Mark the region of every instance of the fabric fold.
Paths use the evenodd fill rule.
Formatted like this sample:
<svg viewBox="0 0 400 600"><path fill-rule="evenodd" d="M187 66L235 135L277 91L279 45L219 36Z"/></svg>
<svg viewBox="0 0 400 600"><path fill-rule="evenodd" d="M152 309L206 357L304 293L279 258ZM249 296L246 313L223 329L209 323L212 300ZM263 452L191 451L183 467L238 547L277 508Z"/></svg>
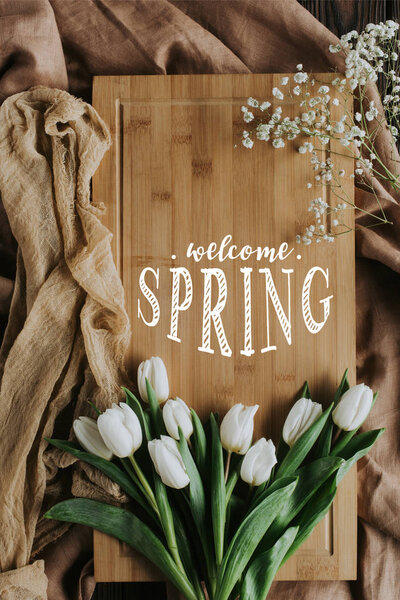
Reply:
<svg viewBox="0 0 400 600"><path fill-rule="evenodd" d="M110 142L109 131L92 107L60 90L37 87L7 99L0 108L0 192L13 234L18 244L17 276L9 320L0 354L1 376L0 399L0 571L28 567L36 529L45 493L47 479L52 479L52 503L60 499L54 481L58 466L65 463L61 453L50 450L47 460L45 437L52 435L56 418L70 404L78 414L92 411L86 401L90 397L101 409L108 405L126 379L124 356L130 336L130 325L124 306L124 292L114 264L110 244L111 234L99 221L99 208L90 203L90 180ZM47 543L62 533L58 523L41 520L41 538ZM85 493L85 484L79 486L79 480L74 482L76 496ZM13 585L19 582L17 569L13 576ZM8 576L4 572L0 577L0 584ZM42 597L38 593L23 599Z"/></svg>

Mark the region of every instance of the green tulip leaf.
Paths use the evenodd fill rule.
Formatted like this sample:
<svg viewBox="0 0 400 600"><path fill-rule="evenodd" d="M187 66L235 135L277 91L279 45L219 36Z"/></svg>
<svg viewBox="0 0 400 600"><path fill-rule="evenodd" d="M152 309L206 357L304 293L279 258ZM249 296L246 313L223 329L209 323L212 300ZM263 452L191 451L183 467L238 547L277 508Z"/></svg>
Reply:
<svg viewBox="0 0 400 600"><path fill-rule="evenodd" d="M330 477L317 492L312 500L294 520L293 525L299 527L298 532L293 543L283 559L281 564L287 561L306 540L311 534L315 527L324 517L328 511L335 497L337 488L336 479L336 472L330 476Z"/></svg>
<svg viewBox="0 0 400 600"><path fill-rule="evenodd" d="M182 560L185 571L188 573L190 581L192 582L197 594L198 598L204 599L204 595L201 584L197 568L197 560L194 559L192 549L193 541L188 538L184 525L178 514L177 510L173 510L176 537L179 553Z"/></svg>
<svg viewBox="0 0 400 600"><path fill-rule="evenodd" d="M217 588L215 596L215 600L227 600L235 585L241 576L259 543L266 533L270 525L285 505L296 486L297 482L297 478L292 478L288 485L287 480L281 479L275 486L283 483L287 484L274 491L269 495L249 513L240 525L229 546L224 556L218 576Z"/></svg>
<svg viewBox="0 0 400 600"><path fill-rule="evenodd" d="M278 469L279 467L288 453L290 449L290 447L284 440L282 436L279 441L276 454L277 462Z"/></svg>
<svg viewBox="0 0 400 600"><path fill-rule="evenodd" d="M160 540L151 529L130 512L121 508L84 498L77 498L64 501L54 506L45 514L46 518L87 525L102 532L112 536L128 544L135 550L142 554L157 566L166 576L184 595L189 600L199 600L192 585L184 574L179 570L171 556Z"/></svg>
<svg viewBox="0 0 400 600"><path fill-rule="evenodd" d="M240 475L241 467L244 457L239 455L236 459L236 455L232 458L230 471L228 479L226 483L226 505L228 506L230 498L232 494Z"/></svg>
<svg viewBox="0 0 400 600"><path fill-rule="evenodd" d="M179 447L180 451L188 476L190 480L189 487L190 504L193 518L200 532L203 533L206 526L206 502L204 488L200 474L191 454L186 440L180 427L178 429L180 434Z"/></svg>
<svg viewBox="0 0 400 600"><path fill-rule="evenodd" d="M317 441L315 448L315 458L326 456L330 455L332 437L333 427L333 422L331 417L325 424ZM342 377L342 379L335 393L332 411L337 405L342 395L350 388L347 375L348 375L348 369L346 369Z"/></svg>
<svg viewBox="0 0 400 600"><path fill-rule="evenodd" d="M346 461L339 468L337 473L333 473L323 486L319 489L313 497L311 502L306 505L298 516L294 519L293 524L299 526L299 531L293 544L282 562L286 562L311 534L314 528L327 513L335 497L338 484L354 463L367 453L383 432L384 428L360 434L353 438L349 445L342 451L342 458Z"/></svg>
<svg viewBox="0 0 400 600"><path fill-rule="evenodd" d="M134 411L139 420L145 438L149 441L153 438L147 421L142 407L139 401L136 397L131 391L124 387L121 388L125 392L126 398L126 402L130 408Z"/></svg>
<svg viewBox="0 0 400 600"><path fill-rule="evenodd" d="M192 418L193 428L194 448L195 460L201 474L205 474L206 470L207 460L207 442L205 432L202 424L197 414L194 409L190 409L191 414Z"/></svg>
<svg viewBox="0 0 400 600"><path fill-rule="evenodd" d="M368 431L360 434L352 438L340 452L340 457L346 461L344 463L340 468L337 474L337 482L338 484L353 465L357 461L369 452L372 447L385 430L384 428L381 429Z"/></svg>
<svg viewBox="0 0 400 600"><path fill-rule="evenodd" d="M259 549L262 552L266 550L279 539L287 527L308 502L312 503L312 499L316 492L331 475L339 469L345 460L335 457L322 457L299 469L294 473L298 478L298 483L293 493L275 519L261 543Z"/></svg>
<svg viewBox="0 0 400 600"><path fill-rule="evenodd" d="M153 428L157 437L167 434L163 420L162 411L154 391L150 383L146 377L146 386L151 418L152 422Z"/></svg>
<svg viewBox="0 0 400 600"><path fill-rule="evenodd" d="M147 502L139 492L132 480L127 474L114 463L82 450L72 443L64 440L45 438L49 443L58 448L69 453L79 459L97 468L121 487L121 489L125 492L144 509L149 516L154 520L155 516Z"/></svg>
<svg viewBox="0 0 400 600"><path fill-rule="evenodd" d="M302 391L300 397L300 398L304 398L311 399L311 393L309 387L308 381L306 381L302 389Z"/></svg>
<svg viewBox="0 0 400 600"><path fill-rule="evenodd" d="M218 425L212 413L210 418L211 426L211 507L215 552L217 565L221 565L224 549L224 537L226 514L226 492L224 476L224 467L223 454Z"/></svg>
<svg viewBox="0 0 400 600"><path fill-rule="evenodd" d="M257 556L250 564L242 583L240 596L240 600L265 600L274 578L278 570L285 555L293 543L300 527L292 527L287 530L270 549Z"/></svg>
<svg viewBox="0 0 400 600"><path fill-rule="evenodd" d="M211 547L209 536L209 525L206 519L206 500L203 483L200 474L191 454L186 440L180 427L178 427L180 437L179 444L179 449L188 475L190 480L189 487L189 498L191 514L200 539L207 567L208 578L213 581L215 568L213 565L213 558L210 551Z"/></svg>
<svg viewBox="0 0 400 600"><path fill-rule="evenodd" d="M299 438L290 449L283 460L276 474L276 478L292 475L300 465L311 449L318 438L331 413L333 406L333 402L330 407L322 413L319 417Z"/></svg>
<svg viewBox="0 0 400 600"><path fill-rule="evenodd" d="M154 472L154 485L156 501L159 510L161 523L168 546L177 564L183 571L184 569L179 552L176 538L173 514L168 497L167 489L158 474Z"/></svg>
<svg viewBox="0 0 400 600"><path fill-rule="evenodd" d="M88 404L91 406L98 416L102 414L102 412L94 403L89 400L87 400Z"/></svg>

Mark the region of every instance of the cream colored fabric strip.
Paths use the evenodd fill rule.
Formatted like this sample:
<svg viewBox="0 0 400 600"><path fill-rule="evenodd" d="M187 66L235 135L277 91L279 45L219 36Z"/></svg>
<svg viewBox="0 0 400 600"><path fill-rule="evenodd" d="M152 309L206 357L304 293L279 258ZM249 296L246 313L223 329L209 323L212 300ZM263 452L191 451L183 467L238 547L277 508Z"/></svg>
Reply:
<svg viewBox="0 0 400 600"><path fill-rule="evenodd" d="M113 261L110 245L111 234L99 221L99 208L90 203L90 180L110 144L108 129L92 107L60 90L38 87L5 100L0 110L0 194L19 248L16 282L8 326L0 354L0 572L18 569L11 577L10 573L0 575L0 596L5 585L20 586L22 591L9 598L29 600L43 597L43 589L23 595L27 570L38 572L38 584L44 581L43 566L38 562L28 567L46 485L46 473L54 479L55 467L68 463L63 456L45 452L44 436L51 436L56 417L67 404L77 400L75 413L87 412L85 400L89 397L101 407L108 405L118 392L120 384L125 382L124 357L130 337L129 321L124 308L124 292ZM62 532L58 524L48 521L48 531L40 533L47 543ZM79 494L79 482L74 482L74 491Z"/></svg>
<svg viewBox="0 0 400 600"><path fill-rule="evenodd" d="M44 560L38 560L32 564L24 567L1 574L0 579L0 598L3 600L45 600L47 597L47 578L44 572Z"/></svg>

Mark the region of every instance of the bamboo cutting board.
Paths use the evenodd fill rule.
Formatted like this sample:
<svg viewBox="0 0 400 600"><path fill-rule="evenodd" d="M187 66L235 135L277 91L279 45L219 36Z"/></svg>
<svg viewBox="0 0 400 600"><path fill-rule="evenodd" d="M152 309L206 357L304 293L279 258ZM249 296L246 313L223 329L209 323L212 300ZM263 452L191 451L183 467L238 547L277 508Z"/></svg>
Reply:
<svg viewBox="0 0 400 600"><path fill-rule="evenodd" d="M242 147L240 138L243 127L241 107L249 96L270 100L274 86L279 86L281 75L239 75L199 75L99 77L94 79L93 104L110 129L114 143L95 176L93 189L95 202L103 201L108 209L103 221L113 233L113 252L126 293L126 304L133 328L128 360L133 378L140 361L156 354L164 359L170 376L171 396L179 395L203 417L213 410L222 415L236 402L261 405L256 418L256 436L265 435L277 443L285 417L307 377L314 399L328 405L345 368L349 366L350 384L355 383L355 321L354 234L340 236L333 244L295 245L295 236L309 221L308 205L313 193L305 185L314 178L308 158L295 151L296 145L274 150L269 143L258 144L250 151ZM332 510L304 545L277 574L280 580L354 579L356 575L356 469L352 470L340 485ZM95 575L97 581L142 581L163 579L155 569L116 540L95 532ZM244 246L278 248L284 241L292 252L285 260L229 259L194 259L187 248L208 247L213 241L217 250L226 235L239 250ZM309 309L301 308L306 276L314 267L318 267L312 279ZM309 312L317 323L324 322L327 303L330 313L319 333L311 332L306 322ZM300 108L285 101L285 113L295 117ZM352 171L351 160L336 156L348 173ZM268 276L273 282L275 293L265 294ZM206 308L215 308L218 298L221 310L210 316ZM346 193L352 199L354 190L349 178ZM320 75L319 79L330 82L330 75ZM348 210L348 224L352 226L352 216ZM176 269L186 267L186 276ZM210 268L224 272L211 274ZM251 288L244 286L248 276Z"/></svg>

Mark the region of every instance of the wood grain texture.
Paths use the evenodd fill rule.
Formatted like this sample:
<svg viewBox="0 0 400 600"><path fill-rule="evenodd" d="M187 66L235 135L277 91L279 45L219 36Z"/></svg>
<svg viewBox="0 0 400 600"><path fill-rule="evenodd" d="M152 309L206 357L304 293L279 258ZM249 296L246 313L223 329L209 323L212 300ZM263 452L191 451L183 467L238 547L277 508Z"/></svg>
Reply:
<svg viewBox="0 0 400 600"><path fill-rule="evenodd" d="M400 18L400 0L354 0L341 1L333 0L298 0L306 9L330 30L339 36L353 29L362 30L367 23L390 18L397 20ZM126 600L134 594L140 599L165 600L165 588L160 589L159 584L153 584L144 590L142 583L98 583L92 600ZM325 10L331 6L335 6L335 11Z"/></svg>
<svg viewBox="0 0 400 600"><path fill-rule="evenodd" d="M94 105L109 126L115 141L94 179L94 200L105 202L108 209L104 222L114 232L113 251L123 281L133 334L128 360L133 377L140 360L155 354L164 357L170 377L172 396L179 394L204 417L213 409L223 414L237 401L260 404L255 436L265 435L277 440L286 414L307 377L315 399L326 405L346 366L350 366L350 381L355 381L354 235L342 236L335 244L305 247L294 245L295 235L309 219L307 206L311 196L306 184L313 176L308 160L289 146L278 151L263 143L251 152L240 146L242 126L240 106L249 95L270 99L273 87L279 84L281 75L202 75L176 76L101 77L94 80ZM299 551L279 572L279 580L352 579L356 574L356 474L354 469L341 485L333 510ZM227 280L228 300L221 316L233 357L221 356L215 334L210 337L214 354L199 352L202 330L204 267L223 267ZM95 574L97 581L142 581L162 579L151 566L111 538L95 533ZM283 240L296 250L283 264L261 265L256 260L219 262L203 260L198 264L186 256L187 244L207 245L212 241L219 242L229 233L239 248L244 245L278 247ZM329 269L329 294L333 294L330 318L321 332L314 336L305 328L301 307L301 292L306 272L315 265ZM265 277L257 270L264 265L270 267L283 306L288 314L289 301L286 269L292 269L291 281L292 345L288 343L270 304L270 341L278 350L261 353L267 342ZM171 269L176 265L187 267L193 280L193 302L179 317L179 344L169 339L171 300ZM159 325L149 328L138 317L137 299L141 297L146 320L152 319L138 288L139 273L145 266L160 270L158 291L153 280L147 280L159 298L161 314ZM254 355L242 356L244 297L240 267L253 266L252 298ZM322 320L321 300L328 295L324 279L316 277L310 304L316 320ZM299 108L289 103L286 108L294 117ZM352 168L347 159L340 159L347 171ZM329 82L330 75L319 75L318 79ZM353 189L349 179L347 193L352 197Z"/></svg>

